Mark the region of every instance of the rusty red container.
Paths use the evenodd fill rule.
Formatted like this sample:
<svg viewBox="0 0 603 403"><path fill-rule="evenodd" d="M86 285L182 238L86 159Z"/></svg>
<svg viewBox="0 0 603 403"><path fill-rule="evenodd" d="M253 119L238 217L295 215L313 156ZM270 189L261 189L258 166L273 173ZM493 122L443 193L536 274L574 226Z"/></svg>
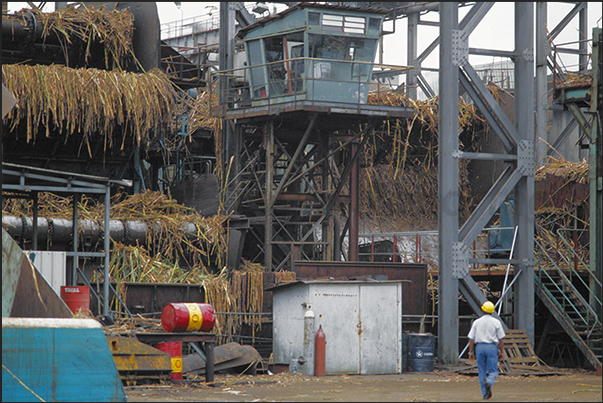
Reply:
<svg viewBox="0 0 603 403"><path fill-rule="evenodd" d="M187 332L198 331L209 332L213 329L215 322L215 315L212 305L204 303L170 303L164 307L161 317L161 324L163 329L168 333L175 332Z"/></svg>
<svg viewBox="0 0 603 403"><path fill-rule="evenodd" d="M80 312L85 315L90 315L90 291L88 286L61 286L60 291L60 296L61 298L74 314Z"/></svg>
<svg viewBox="0 0 603 403"><path fill-rule="evenodd" d="M166 342L162 343L157 343L154 347L169 354L171 361L172 371L170 374L171 379L179 380L183 380L182 371L182 342Z"/></svg>

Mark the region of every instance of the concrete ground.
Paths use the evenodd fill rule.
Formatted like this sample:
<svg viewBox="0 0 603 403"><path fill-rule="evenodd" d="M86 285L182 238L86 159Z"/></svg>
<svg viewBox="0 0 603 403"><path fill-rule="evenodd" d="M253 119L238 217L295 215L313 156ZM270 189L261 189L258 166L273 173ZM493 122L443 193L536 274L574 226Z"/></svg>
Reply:
<svg viewBox="0 0 603 403"><path fill-rule="evenodd" d="M460 402L483 401L476 375L461 375L452 370L437 370L427 373L408 373L389 375L342 375L318 377L287 373L252 375L236 375L216 374L214 385L205 384L203 377L179 383L167 382L161 384L124 387L129 402L172 401L193 402L197 401L230 402L445 402ZM563 369L561 375L521 376L501 375L492 389L494 396L488 401L497 402L539 401L566 402L602 402L601 376L589 371Z"/></svg>

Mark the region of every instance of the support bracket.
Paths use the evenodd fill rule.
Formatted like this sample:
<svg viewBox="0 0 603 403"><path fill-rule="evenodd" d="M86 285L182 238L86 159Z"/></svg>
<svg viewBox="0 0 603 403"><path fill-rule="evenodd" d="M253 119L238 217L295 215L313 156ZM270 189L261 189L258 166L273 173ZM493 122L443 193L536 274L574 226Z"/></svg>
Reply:
<svg viewBox="0 0 603 403"><path fill-rule="evenodd" d="M462 30L452 30L452 64L455 66L462 66L467 64L468 62L469 49L468 44L468 35Z"/></svg>
<svg viewBox="0 0 603 403"><path fill-rule="evenodd" d="M518 145L517 154L517 168L520 173L524 176L534 177L535 173L534 152L534 142L531 140L521 140Z"/></svg>
<svg viewBox="0 0 603 403"><path fill-rule="evenodd" d="M452 245L452 274L453 278L460 279L466 277L469 273L469 248L465 243L461 242L454 242Z"/></svg>

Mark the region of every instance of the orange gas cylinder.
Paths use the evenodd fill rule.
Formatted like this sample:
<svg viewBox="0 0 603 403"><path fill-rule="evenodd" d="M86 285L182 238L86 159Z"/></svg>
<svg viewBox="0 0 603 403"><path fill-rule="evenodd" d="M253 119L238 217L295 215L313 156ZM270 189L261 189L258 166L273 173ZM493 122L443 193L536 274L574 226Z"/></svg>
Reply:
<svg viewBox="0 0 603 403"><path fill-rule="evenodd" d="M314 376L325 376L325 357L326 339L325 334L323 330L321 325L319 325L319 328L316 334L315 339L315 359Z"/></svg>
<svg viewBox="0 0 603 403"><path fill-rule="evenodd" d="M171 303L166 305L162 312L161 321L162 328L167 332L180 332L201 331L208 332L213 329L215 322L214 308L209 304L201 303Z"/></svg>

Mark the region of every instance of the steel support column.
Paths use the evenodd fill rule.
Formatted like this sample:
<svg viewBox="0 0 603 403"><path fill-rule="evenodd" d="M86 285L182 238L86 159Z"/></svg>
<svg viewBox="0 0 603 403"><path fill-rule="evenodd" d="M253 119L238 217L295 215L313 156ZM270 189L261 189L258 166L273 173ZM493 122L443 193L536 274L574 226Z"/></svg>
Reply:
<svg viewBox="0 0 603 403"><path fill-rule="evenodd" d="M408 70L407 77L407 83L406 92L408 97L412 99L417 99L417 76L420 72L420 62L417 58L418 26L420 14L417 12L407 14L407 64L414 68Z"/></svg>
<svg viewBox="0 0 603 403"><path fill-rule="evenodd" d="M220 39L219 46L219 62L220 70L224 71L233 69L234 65L235 39L235 6L233 2L220 2L220 22L219 35ZM226 182L226 173L233 157L235 153L236 144L234 131L232 126L227 121L223 121L222 130L222 146L221 148L223 165L222 170L224 177L221 179ZM220 94L219 105L231 104L232 99L224 99L224 94L231 94L227 89L231 86L229 75L221 75L219 84L220 88L219 96ZM224 186L224 191L226 195L225 200L231 200L232 187L228 187ZM228 212L234 208L230 204L225 206Z"/></svg>
<svg viewBox="0 0 603 403"><path fill-rule="evenodd" d="M110 267L109 269L110 257L110 209L111 189L109 185L105 186L104 209L104 271L103 298L104 302L103 307L103 315L109 316L109 307L110 303L109 296L109 291L110 279L109 275ZM75 255L73 259L76 259Z"/></svg>
<svg viewBox="0 0 603 403"><path fill-rule="evenodd" d="M264 145L266 154L265 193L265 221L264 225L265 231L264 235L265 239L264 244L265 249L264 264L267 269L272 267L272 257L273 252L272 248L273 236L272 220L273 214L273 197L274 197L272 189L273 185L274 169L274 124L271 119L266 125L264 129Z"/></svg>
<svg viewBox="0 0 603 403"><path fill-rule="evenodd" d="M532 145L532 156L532 166L528 165L530 161L523 161L526 167L521 178L515 188L515 222L518 227L515 256L521 263L515 266L515 272L521 271L515 285L514 294L514 327L518 329L524 329L530 341L534 346L534 216L534 162L533 158L534 130L534 76L533 35L534 2L515 2L515 70L515 125L521 139Z"/></svg>
<svg viewBox="0 0 603 403"><path fill-rule="evenodd" d="M515 4L515 50L512 54L515 65L515 122L510 122L488 89L481 81L467 59L471 50L468 46L470 34L489 9L476 4L459 27L458 20L458 3L441 3L440 30L440 75L439 120L440 124L439 155L439 268L438 335L439 339L438 354L442 363L453 364L458 361L458 291L461 291L476 314L481 315L480 305L486 298L468 272L469 266L468 251L470 246L507 196L514 191L515 198L515 219L518 224L517 248L514 258L521 263L515 266L516 273L515 300L516 327L525 329L533 344L534 277L533 273L534 195L534 124L533 111L534 105L533 46L533 3ZM458 201L458 159L468 156L458 151L458 80L502 141L509 158L502 154L499 159L507 161L507 168L481 202L459 232Z"/></svg>
<svg viewBox="0 0 603 403"><path fill-rule="evenodd" d="M358 229L359 221L359 206L358 202L359 194L359 158L356 157L359 152L359 143L355 140L351 145L351 154L354 156L351 162L352 166L350 178L350 198L349 219L350 223L349 230L349 261L359 261L359 247L358 243L359 239L358 235L359 233Z"/></svg>
<svg viewBox="0 0 603 403"><path fill-rule="evenodd" d="M458 45L454 43L453 34L458 32L458 4L454 2L440 2L440 65L439 84L440 92L438 105L439 121L438 193L439 262L438 285L438 359L445 364L458 364L458 340L459 332L458 309L458 278L454 276L453 257L454 253L453 245L458 243L459 162L453 156L453 152L458 149L458 115L459 91L458 80L459 74L457 54L452 50Z"/></svg>
<svg viewBox="0 0 603 403"><path fill-rule="evenodd" d="M593 81L591 93L591 106L590 111L593 115L593 122L591 127L589 155L590 165L589 177L590 185L590 269L595 275L599 282L603 282L603 250L600 246L603 241L603 138L601 131L602 96L601 91L603 89L602 80L603 55L602 50L602 32L601 28L594 28L593 33L593 52L592 69ZM595 292L589 299L592 306L596 296L600 301L602 297L602 288L591 279L591 288ZM598 317L602 318L603 313L599 304Z"/></svg>
<svg viewBox="0 0 603 403"><path fill-rule="evenodd" d="M546 141L548 141L547 128L547 112L549 105L549 94L547 88L547 59L550 52L550 46L548 41L547 28L547 2L537 2L536 7L536 72L535 101L536 123L536 140L535 144L536 162L539 163L547 154L548 147Z"/></svg>

